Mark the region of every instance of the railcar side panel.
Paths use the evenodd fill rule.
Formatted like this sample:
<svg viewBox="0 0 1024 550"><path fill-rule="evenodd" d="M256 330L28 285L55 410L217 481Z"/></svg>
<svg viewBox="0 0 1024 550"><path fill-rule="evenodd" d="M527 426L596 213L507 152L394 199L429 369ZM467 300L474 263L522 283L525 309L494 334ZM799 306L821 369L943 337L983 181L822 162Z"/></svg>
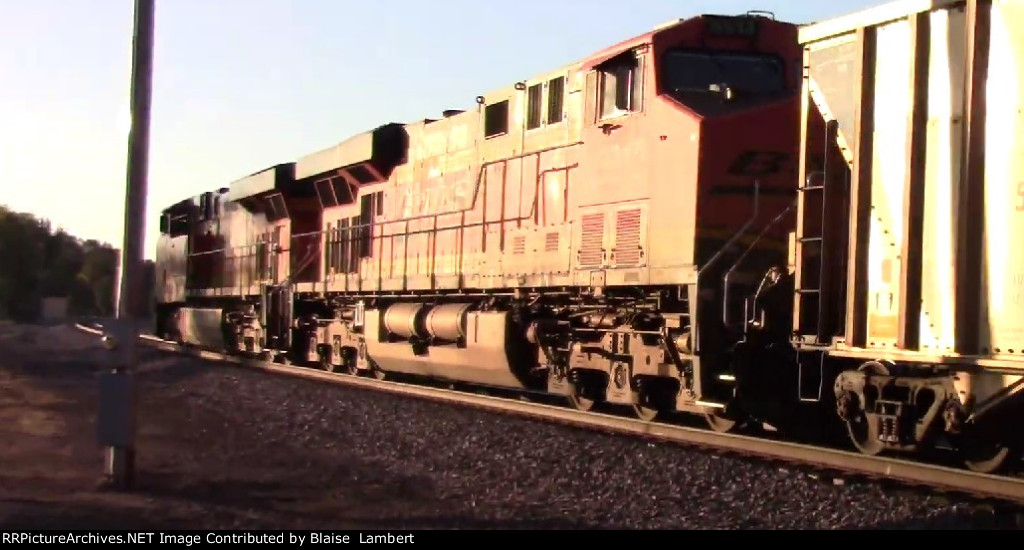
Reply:
<svg viewBox="0 0 1024 550"><path fill-rule="evenodd" d="M870 137L873 154L871 181L871 210L868 242L867 329L867 344L872 347L894 347L898 336L901 256L904 238L904 190L909 172L908 135L907 131L911 97L905 90L912 89L911 72L911 57L917 54L912 41L910 24L907 19L879 26L875 30L875 56L873 62L873 131Z"/></svg>
<svg viewBox="0 0 1024 550"><path fill-rule="evenodd" d="M805 45L810 51L811 96L818 108L839 120L839 141L855 174L859 165L869 170L870 208L866 238L852 243L852 249L867 247L865 286L862 292L855 275L847 282L853 302L864 307L866 335L862 342L845 342L848 348L901 349L935 355L1020 356L1024 350L1024 315L1014 302L1024 284L1013 248L1013 237L1024 229L1017 213L1018 182L1022 180L1022 96L1017 85L1024 56L1021 40L1015 37L1021 5L1017 0L980 1L986 24L978 27L989 47L977 50L979 62L986 67L984 109L974 113L982 133L970 136L964 91L971 83L968 56L971 50L968 13L964 3L943 2L934 9L866 25L873 44L864 65L872 83L864 106L845 83L851 70L857 70L858 36L855 31L823 36ZM910 266L904 261L907 254L920 257L919 277L910 280L918 289L902 288ZM983 190L984 208L971 217L964 208L975 188ZM970 168L963 163L966 145L983 139L982 152ZM977 317L959 321L954 295L966 293L960 306L977 310ZM856 135L858 113L870 116L870 136ZM920 138L915 138L913 120L914 107L925 111ZM973 249L983 251L981 265L966 266L965 255ZM907 202L912 185L920 187L920 209ZM924 85L915 87L915 64L924 65ZM958 347L957 342L976 330L975 344ZM869 146L868 160L858 161L858 143ZM907 293L918 296L919 304L900 300ZM917 335L900 343L900 331ZM919 168L914 166L914 154L922 158ZM850 193L856 192L856 182L850 181ZM977 293L963 285L974 284Z"/></svg>
<svg viewBox="0 0 1024 550"><path fill-rule="evenodd" d="M987 88L984 101L986 111L984 163L985 168L984 259L982 301L986 306L981 310L982 350L995 355L1007 355L1024 359L1024 259L1021 242L1024 237L1024 3L1019 0L995 0L991 4Z"/></svg>
<svg viewBox="0 0 1024 550"><path fill-rule="evenodd" d="M955 205L958 201L962 151L966 46L966 15L963 10L945 9L929 13L928 77L927 130L925 141L925 202L922 245L922 264L932 268L922 270L922 302L920 320L920 342L922 352L953 353L955 341L955 303L951 293L954 288Z"/></svg>

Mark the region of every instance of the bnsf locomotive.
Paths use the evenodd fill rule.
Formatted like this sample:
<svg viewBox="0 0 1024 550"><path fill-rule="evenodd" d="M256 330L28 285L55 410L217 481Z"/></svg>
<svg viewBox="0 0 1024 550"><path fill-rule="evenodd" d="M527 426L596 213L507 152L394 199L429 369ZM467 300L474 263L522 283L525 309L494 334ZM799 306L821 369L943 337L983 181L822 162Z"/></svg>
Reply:
<svg viewBox="0 0 1024 550"><path fill-rule="evenodd" d="M559 395L583 411L600 404L630 407L644 420L672 411L702 415L715 430L765 425L799 436L840 428L861 452L916 451L952 443L974 470L993 471L1018 457L1011 425L1019 416L1020 369L1024 366L1023 266L1011 242L1023 227L1017 182L1024 180L1024 118L1021 113L1024 78L1024 3L1020 0L934 1L929 5L902 2L802 28L753 11L743 16L700 16L672 22L581 61L476 98L477 107L411 123L389 123L287 164L277 165L163 210L157 256L158 335L178 342L382 378L398 374Z"/></svg>

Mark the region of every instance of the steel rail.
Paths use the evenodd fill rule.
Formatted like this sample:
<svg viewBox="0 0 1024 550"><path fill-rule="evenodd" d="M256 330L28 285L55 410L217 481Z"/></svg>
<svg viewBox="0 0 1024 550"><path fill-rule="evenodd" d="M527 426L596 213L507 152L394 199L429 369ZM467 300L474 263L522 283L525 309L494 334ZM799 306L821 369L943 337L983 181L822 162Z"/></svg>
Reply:
<svg viewBox="0 0 1024 550"><path fill-rule="evenodd" d="M853 452L737 434L720 433L709 430L642 420L507 398L474 394L459 391L317 370L303 366L277 364L260 360L185 347L148 335L139 338L148 345L160 350L273 374L350 386L503 413L599 431L650 438L677 444L690 445L749 456L862 476L873 479L897 481L903 484L1024 506L1024 479L1020 478L976 473L966 470L888 457L869 456ZM97 335L103 333L98 329L79 324L75 328Z"/></svg>

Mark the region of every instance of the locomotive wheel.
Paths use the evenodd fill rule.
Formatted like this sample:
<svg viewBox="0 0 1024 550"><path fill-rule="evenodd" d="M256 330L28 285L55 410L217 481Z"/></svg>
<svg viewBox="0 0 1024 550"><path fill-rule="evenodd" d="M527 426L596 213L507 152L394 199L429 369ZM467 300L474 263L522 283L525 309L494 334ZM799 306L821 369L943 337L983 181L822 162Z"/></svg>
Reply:
<svg viewBox="0 0 1024 550"><path fill-rule="evenodd" d="M727 433L734 432L739 424L737 420L730 419L724 416L718 411L704 414L705 419L712 430L719 433Z"/></svg>
<svg viewBox="0 0 1024 550"><path fill-rule="evenodd" d="M571 407L577 410L584 411L584 412L592 410L595 404L595 400L586 398L578 395L568 395L567 399Z"/></svg>
<svg viewBox="0 0 1024 550"><path fill-rule="evenodd" d="M358 368L356 364L356 359L347 351L343 350L341 354L341 365L333 365L325 366L325 370L332 372L337 372L352 375L358 374Z"/></svg>
<svg viewBox="0 0 1024 550"><path fill-rule="evenodd" d="M368 369L362 373L358 370L356 357L350 355L347 357L351 357L351 361L346 360L346 364L350 365L351 373L355 375L368 375L378 380L384 381L389 379L391 377L387 371L382 370L372 358L367 357L367 363Z"/></svg>
<svg viewBox="0 0 1024 550"><path fill-rule="evenodd" d="M633 404L632 407L637 417L642 420L648 422L654 421L656 419L661 415L662 411L657 408L640 404Z"/></svg>
<svg viewBox="0 0 1024 550"><path fill-rule="evenodd" d="M389 373L379 368L377 364L374 361L370 360L370 372L375 379L383 381L389 379Z"/></svg>
<svg viewBox="0 0 1024 550"><path fill-rule="evenodd" d="M674 410L675 399L679 389L656 379L653 380L639 377L634 380L636 385L634 395L638 401L632 404L633 413L642 421L651 422L664 416Z"/></svg>
<svg viewBox="0 0 1024 550"><path fill-rule="evenodd" d="M594 407L596 403L596 400L585 396L585 387L571 382L568 383L570 392L567 398L569 405L576 410L585 411L591 411Z"/></svg>

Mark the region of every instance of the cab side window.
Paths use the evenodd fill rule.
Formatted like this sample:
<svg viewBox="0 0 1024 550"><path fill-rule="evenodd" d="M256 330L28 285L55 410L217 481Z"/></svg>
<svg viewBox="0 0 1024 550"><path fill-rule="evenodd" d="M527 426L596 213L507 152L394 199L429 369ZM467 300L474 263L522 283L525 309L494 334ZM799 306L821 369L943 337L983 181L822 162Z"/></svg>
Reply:
<svg viewBox="0 0 1024 550"><path fill-rule="evenodd" d="M640 110L642 94L642 60L632 52L627 53L610 60L598 68L599 106L599 119L615 117Z"/></svg>

